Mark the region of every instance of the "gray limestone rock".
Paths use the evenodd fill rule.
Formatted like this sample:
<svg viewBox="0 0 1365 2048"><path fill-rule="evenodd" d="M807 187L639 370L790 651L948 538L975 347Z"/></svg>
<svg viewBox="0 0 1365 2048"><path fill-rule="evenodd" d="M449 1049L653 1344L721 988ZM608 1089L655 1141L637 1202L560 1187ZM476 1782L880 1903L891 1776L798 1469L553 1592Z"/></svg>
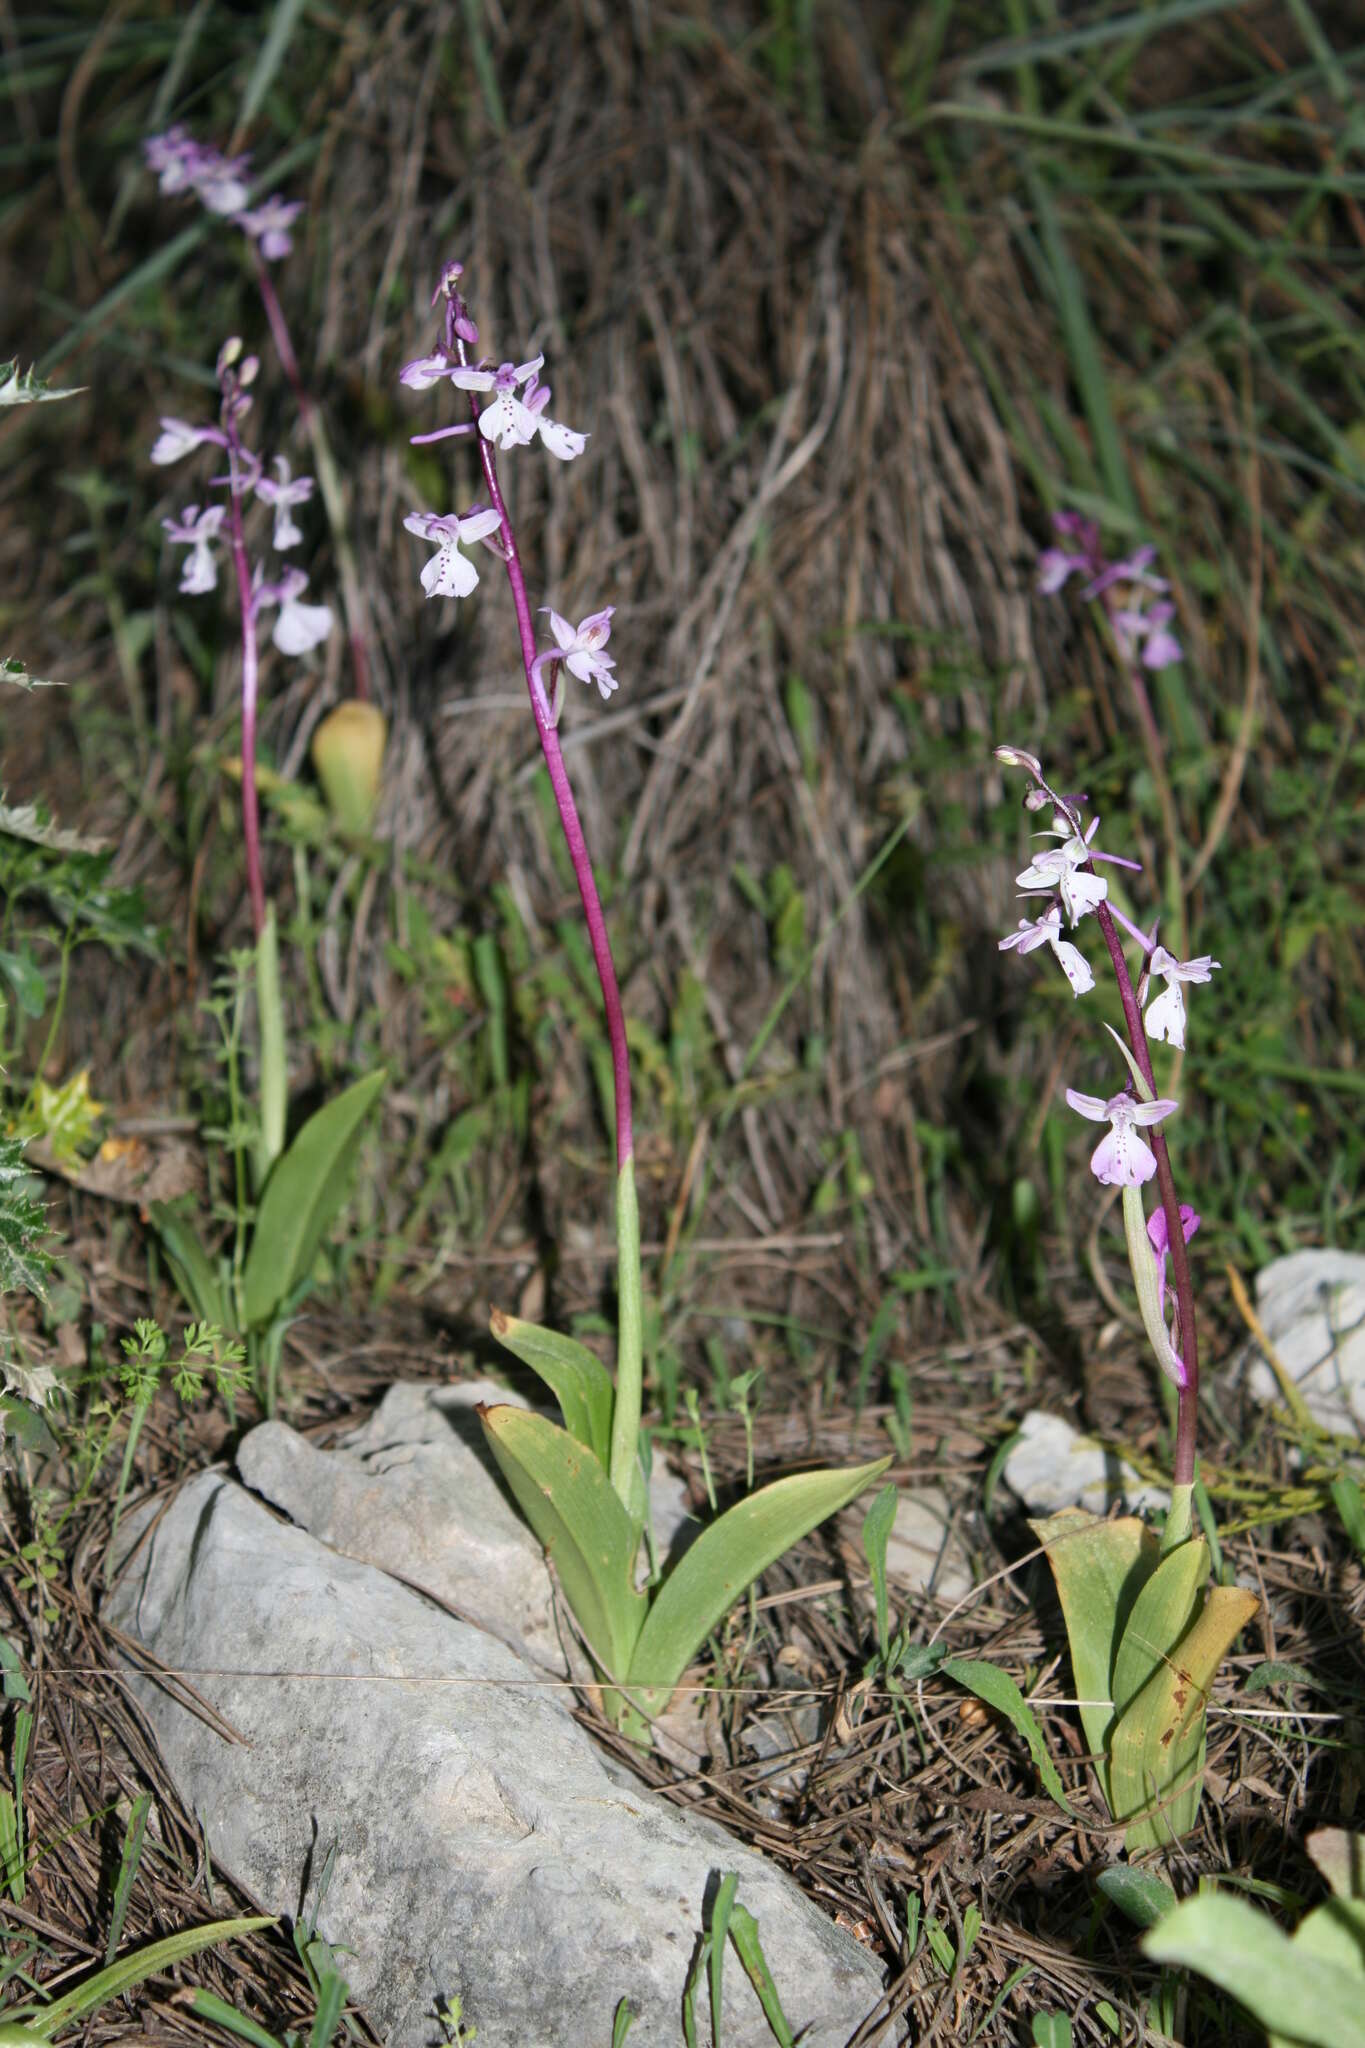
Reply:
<svg viewBox="0 0 1365 2048"><path fill-rule="evenodd" d="M641 2009L630 2048L672 2048L680 2039L680 1997L717 1874L736 1870L789 2018L810 2048L841 2048L880 1995L880 1967L777 1870L708 1821L679 1810L610 1767L539 1673L497 1640L351 1554L346 1514L369 1482L362 1455L328 1513L341 1550L279 1519L231 1479L205 1472L184 1487L158 1522L137 1514L126 1523L127 1556L105 1612L169 1668L198 1674L191 1681L242 1738L232 1743L145 1673L131 1678L174 1780L203 1823L212 1856L271 1911L298 1913L305 1874L336 1852L318 1930L340 1948L351 1988L397 2048L439 2041L434 2001L458 1993L482 2048L578 2048L609 2040L616 2003L627 1996ZM725 2039L730 2048L770 2048L771 2034L733 1953L725 1973ZM284 1493L315 1454L260 1431L255 1470ZM420 1488L407 1498L414 1514L423 1511Z"/></svg>
<svg viewBox="0 0 1365 2048"><path fill-rule="evenodd" d="M411 1381L391 1386L373 1415L335 1449L320 1451L281 1422L264 1422L245 1437L236 1457L244 1481L299 1526L348 1557L369 1562L421 1589L561 1677L568 1668L553 1610L552 1589L542 1550L508 1496L487 1451L475 1408L479 1402L529 1404L491 1379L447 1385ZM659 1462L651 1477L651 1507L656 1540L663 1555L685 1542L689 1524L682 1483Z"/></svg>

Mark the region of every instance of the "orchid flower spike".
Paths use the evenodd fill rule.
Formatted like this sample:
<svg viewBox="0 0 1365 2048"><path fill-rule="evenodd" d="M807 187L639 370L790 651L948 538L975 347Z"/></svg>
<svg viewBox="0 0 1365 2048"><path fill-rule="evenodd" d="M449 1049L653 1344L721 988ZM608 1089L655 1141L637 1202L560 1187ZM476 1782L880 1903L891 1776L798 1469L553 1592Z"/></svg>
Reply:
<svg viewBox="0 0 1365 2048"><path fill-rule="evenodd" d="M545 410L550 396L549 388L539 383L538 374L544 363L543 354L521 364L466 366L451 362L443 352L410 361L400 373L400 380L418 391L446 378L461 390L494 394L478 415L479 431L502 451L529 444L538 434L548 450L560 460L570 460L582 452L588 437L548 417Z"/></svg>
<svg viewBox="0 0 1365 2048"><path fill-rule="evenodd" d="M191 550L183 565L179 589L182 594L203 594L217 586L217 566L212 545L219 535L225 516L225 507L209 505L201 511L196 505L189 505L180 520L164 517L162 525L172 543L188 546Z"/></svg>
<svg viewBox="0 0 1365 2048"><path fill-rule="evenodd" d="M488 538L500 528L500 515L491 508L478 508L462 517L421 512L406 515L404 522L406 530L437 544L440 551L423 566L420 579L428 597L464 597L474 589L479 579L475 565L459 552L460 548Z"/></svg>
<svg viewBox="0 0 1365 2048"><path fill-rule="evenodd" d="M1156 1173L1156 1158L1137 1128L1155 1125L1178 1109L1178 1102L1170 1098L1141 1103L1125 1090L1105 1101L1068 1088L1065 1095L1069 1106L1091 1121L1110 1123L1111 1129L1092 1155L1091 1169L1101 1184L1137 1187L1149 1181Z"/></svg>
<svg viewBox="0 0 1365 2048"><path fill-rule="evenodd" d="M314 490L313 477L292 478L287 457L277 456L274 462L279 477L274 481L260 477L255 481L255 495L274 508L273 546L278 551L285 551L299 544L304 535L292 516L292 506L308 501Z"/></svg>
<svg viewBox="0 0 1365 2048"><path fill-rule="evenodd" d="M1095 987L1094 975L1089 964L1079 949L1061 937L1061 910L1055 903L1036 921L1021 919L1017 931L999 941L999 950L1017 949L1023 955L1044 944L1051 947L1077 998Z"/></svg>
<svg viewBox="0 0 1365 2048"><path fill-rule="evenodd" d="M1156 945L1147 964L1147 978L1160 977L1166 981L1165 990L1148 1004L1143 1020L1149 1037L1183 1049L1185 1041L1185 1008L1181 983L1208 983L1220 963L1208 956L1201 956L1186 962L1179 962L1164 946Z"/></svg>

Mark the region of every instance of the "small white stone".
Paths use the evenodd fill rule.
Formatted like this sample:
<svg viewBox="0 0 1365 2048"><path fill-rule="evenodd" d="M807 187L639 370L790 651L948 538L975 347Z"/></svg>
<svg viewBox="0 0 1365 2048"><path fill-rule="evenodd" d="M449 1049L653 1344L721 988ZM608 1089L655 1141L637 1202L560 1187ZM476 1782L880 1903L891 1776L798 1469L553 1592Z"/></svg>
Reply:
<svg viewBox="0 0 1365 2048"><path fill-rule="evenodd" d="M1332 1432L1354 1436L1365 1433L1365 1256L1332 1249L1309 1249L1274 1260L1256 1275L1258 1317L1283 1367L1301 1391L1315 1420ZM1244 1355L1251 1390L1262 1402L1284 1404L1278 1380L1255 1346Z"/></svg>
<svg viewBox="0 0 1365 2048"><path fill-rule="evenodd" d="M1066 1419L1033 1409L1021 1421L1018 1440L1004 1462L1003 1478L1013 1493L1036 1515L1046 1515L1074 1505L1101 1516L1121 1504L1132 1510L1164 1511L1169 1505L1169 1494L1145 1481L1124 1460L1074 1429Z"/></svg>
<svg viewBox="0 0 1365 2048"><path fill-rule="evenodd" d="M899 1495L894 1523L887 1545L887 1576L914 1592L929 1591L950 1606L965 1596L975 1584L967 1551L951 1528L951 1512L947 1496L938 1487L926 1486Z"/></svg>

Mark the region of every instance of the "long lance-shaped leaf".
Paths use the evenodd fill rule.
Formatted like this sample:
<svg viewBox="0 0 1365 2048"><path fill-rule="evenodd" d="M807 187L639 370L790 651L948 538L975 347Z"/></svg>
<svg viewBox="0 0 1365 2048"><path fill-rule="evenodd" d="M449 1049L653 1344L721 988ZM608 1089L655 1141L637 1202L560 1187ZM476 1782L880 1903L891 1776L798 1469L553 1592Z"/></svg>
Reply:
<svg viewBox="0 0 1365 2048"><path fill-rule="evenodd" d="M645 1616L646 1598L632 1584L638 1534L593 1451L543 1416L507 1405L479 1405L478 1413L494 1457L521 1510L552 1561L571 1608L601 1669L618 1683L627 1670Z"/></svg>
<svg viewBox="0 0 1365 2048"><path fill-rule="evenodd" d="M1112 1695L1116 1714L1121 1715L1173 1651L1196 1616L1199 1593L1208 1576L1210 1560L1206 1543L1200 1538L1163 1557L1139 1593L1119 1643L1114 1665Z"/></svg>
<svg viewBox="0 0 1365 2048"><path fill-rule="evenodd" d="M386 1072L379 1068L316 1111L272 1169L260 1203L243 1276L243 1310L248 1329L262 1328L284 1300L310 1272L324 1235L347 1195L350 1171L361 1139L364 1120L385 1083Z"/></svg>
<svg viewBox="0 0 1365 2048"><path fill-rule="evenodd" d="M208 1948L275 1924L273 1916L253 1916L224 1920L178 1932L119 1958L58 1999L45 2004L24 2004L5 2016L18 2035L23 2026L39 2041L49 2041L59 2032L146 1979Z"/></svg>
<svg viewBox="0 0 1365 2048"><path fill-rule="evenodd" d="M1134 1516L1106 1522L1071 1508L1049 1518L1029 1523L1034 1535L1044 1544L1062 1607L1082 1725L1106 1798L1110 1795L1105 1750L1114 1719L1112 1682L1117 1650L1140 1590L1159 1562L1158 1539Z"/></svg>
<svg viewBox="0 0 1365 2048"><path fill-rule="evenodd" d="M1233 1640L1258 1608L1258 1596L1240 1587L1214 1587L1195 1620L1120 1719L1111 1738L1110 1775L1115 1819L1135 1819L1124 1840L1130 1857L1154 1847L1168 1845L1194 1828L1202 1791L1207 1697L1218 1668Z"/></svg>
<svg viewBox="0 0 1365 2048"><path fill-rule="evenodd" d="M493 1337L548 1384L558 1401L566 1428L574 1439L589 1448L605 1470L608 1465L613 1397L613 1381L603 1365L587 1347L570 1337L546 1329L495 1309L489 1318Z"/></svg>
<svg viewBox="0 0 1365 2048"><path fill-rule="evenodd" d="M829 1516L844 1507L885 1472L892 1461L889 1456L855 1468L802 1473L771 1483L733 1506L697 1538L671 1572L652 1603L629 1668L631 1697L647 1712L660 1712L691 1658L740 1595L772 1562Z"/></svg>

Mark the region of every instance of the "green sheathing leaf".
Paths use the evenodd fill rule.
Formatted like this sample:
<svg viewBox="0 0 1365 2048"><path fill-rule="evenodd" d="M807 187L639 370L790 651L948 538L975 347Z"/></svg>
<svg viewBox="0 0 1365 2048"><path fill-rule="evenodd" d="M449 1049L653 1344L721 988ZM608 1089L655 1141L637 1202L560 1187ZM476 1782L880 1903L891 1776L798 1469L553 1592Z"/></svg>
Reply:
<svg viewBox="0 0 1365 2048"><path fill-rule="evenodd" d="M1037 1717L1012 1678L999 1668L980 1660L950 1658L943 1659L939 1671L965 1687L1006 1718L1025 1741L1046 1791L1065 1814L1073 1816L1060 1777L1047 1750Z"/></svg>
<svg viewBox="0 0 1365 2048"><path fill-rule="evenodd" d="M256 1187L263 1188L274 1163L284 1149L288 1088L284 1009L281 984L278 939L273 905L267 907L264 925L257 946L256 998L260 1056L260 1132L256 1152Z"/></svg>
<svg viewBox="0 0 1365 2048"><path fill-rule="evenodd" d="M1049 1518L1030 1522L1031 1531L1045 1547L1063 1611L1083 1729L1105 1796L1109 1797L1106 1747L1113 1720L1113 1671L1119 1643L1140 1591L1159 1562L1159 1539L1135 1517L1105 1521L1076 1510L1067 1510Z"/></svg>
<svg viewBox="0 0 1365 2048"><path fill-rule="evenodd" d="M287 1296L308 1276L324 1235L346 1198L351 1170L360 1143L364 1120L384 1085L386 1072L379 1068L315 1112L273 1168L261 1199L243 1276L243 1310L249 1329L263 1328Z"/></svg>
<svg viewBox="0 0 1365 2048"><path fill-rule="evenodd" d="M1195 1969L1246 2007L1267 2030L1313 2048L1340 2048L1359 2037L1365 1986L1357 1944L1354 1969L1325 1958L1315 1958L1311 1969L1305 1968L1302 1950L1268 1916L1240 1899L1210 1892L1183 1902L1142 1939L1143 1952L1155 1962Z"/></svg>
<svg viewBox="0 0 1365 2048"><path fill-rule="evenodd" d="M489 1446L518 1504L554 1566L572 1610L603 1672L618 1682L627 1671L645 1614L646 1600L632 1584L638 1536L600 1463L588 1447L540 1415L501 1404L478 1409Z"/></svg>
<svg viewBox="0 0 1365 2048"><path fill-rule="evenodd" d="M1214 1587L1194 1621L1121 1716L1111 1738L1110 1765L1114 1816L1120 1820L1140 1815L1124 1840L1129 1856L1176 1841L1195 1825L1202 1791L1207 1696L1219 1666L1233 1640L1258 1608L1257 1595L1238 1587ZM1180 1557L1178 1552L1163 1561L1163 1569Z"/></svg>
<svg viewBox="0 0 1365 2048"><path fill-rule="evenodd" d="M587 1347L573 1339L494 1309L490 1318L490 1330L496 1340L547 1383L558 1401L566 1429L574 1439L589 1448L605 1470L608 1464L613 1396L613 1381L603 1365Z"/></svg>
<svg viewBox="0 0 1365 2048"><path fill-rule="evenodd" d="M632 1692L647 1711L660 1711L694 1653L748 1586L778 1557L830 1515L848 1505L868 1484L881 1477L891 1463L890 1456L844 1471L815 1471L781 1479L746 1497L709 1526L680 1559L656 1595L636 1646L629 1672Z"/></svg>
<svg viewBox="0 0 1365 2048"><path fill-rule="evenodd" d="M1164 1557L1141 1589L1121 1638L1114 1665L1112 1694L1116 1716L1121 1717L1177 1645L1196 1615L1199 1592L1209 1574L1209 1552L1201 1537Z"/></svg>

